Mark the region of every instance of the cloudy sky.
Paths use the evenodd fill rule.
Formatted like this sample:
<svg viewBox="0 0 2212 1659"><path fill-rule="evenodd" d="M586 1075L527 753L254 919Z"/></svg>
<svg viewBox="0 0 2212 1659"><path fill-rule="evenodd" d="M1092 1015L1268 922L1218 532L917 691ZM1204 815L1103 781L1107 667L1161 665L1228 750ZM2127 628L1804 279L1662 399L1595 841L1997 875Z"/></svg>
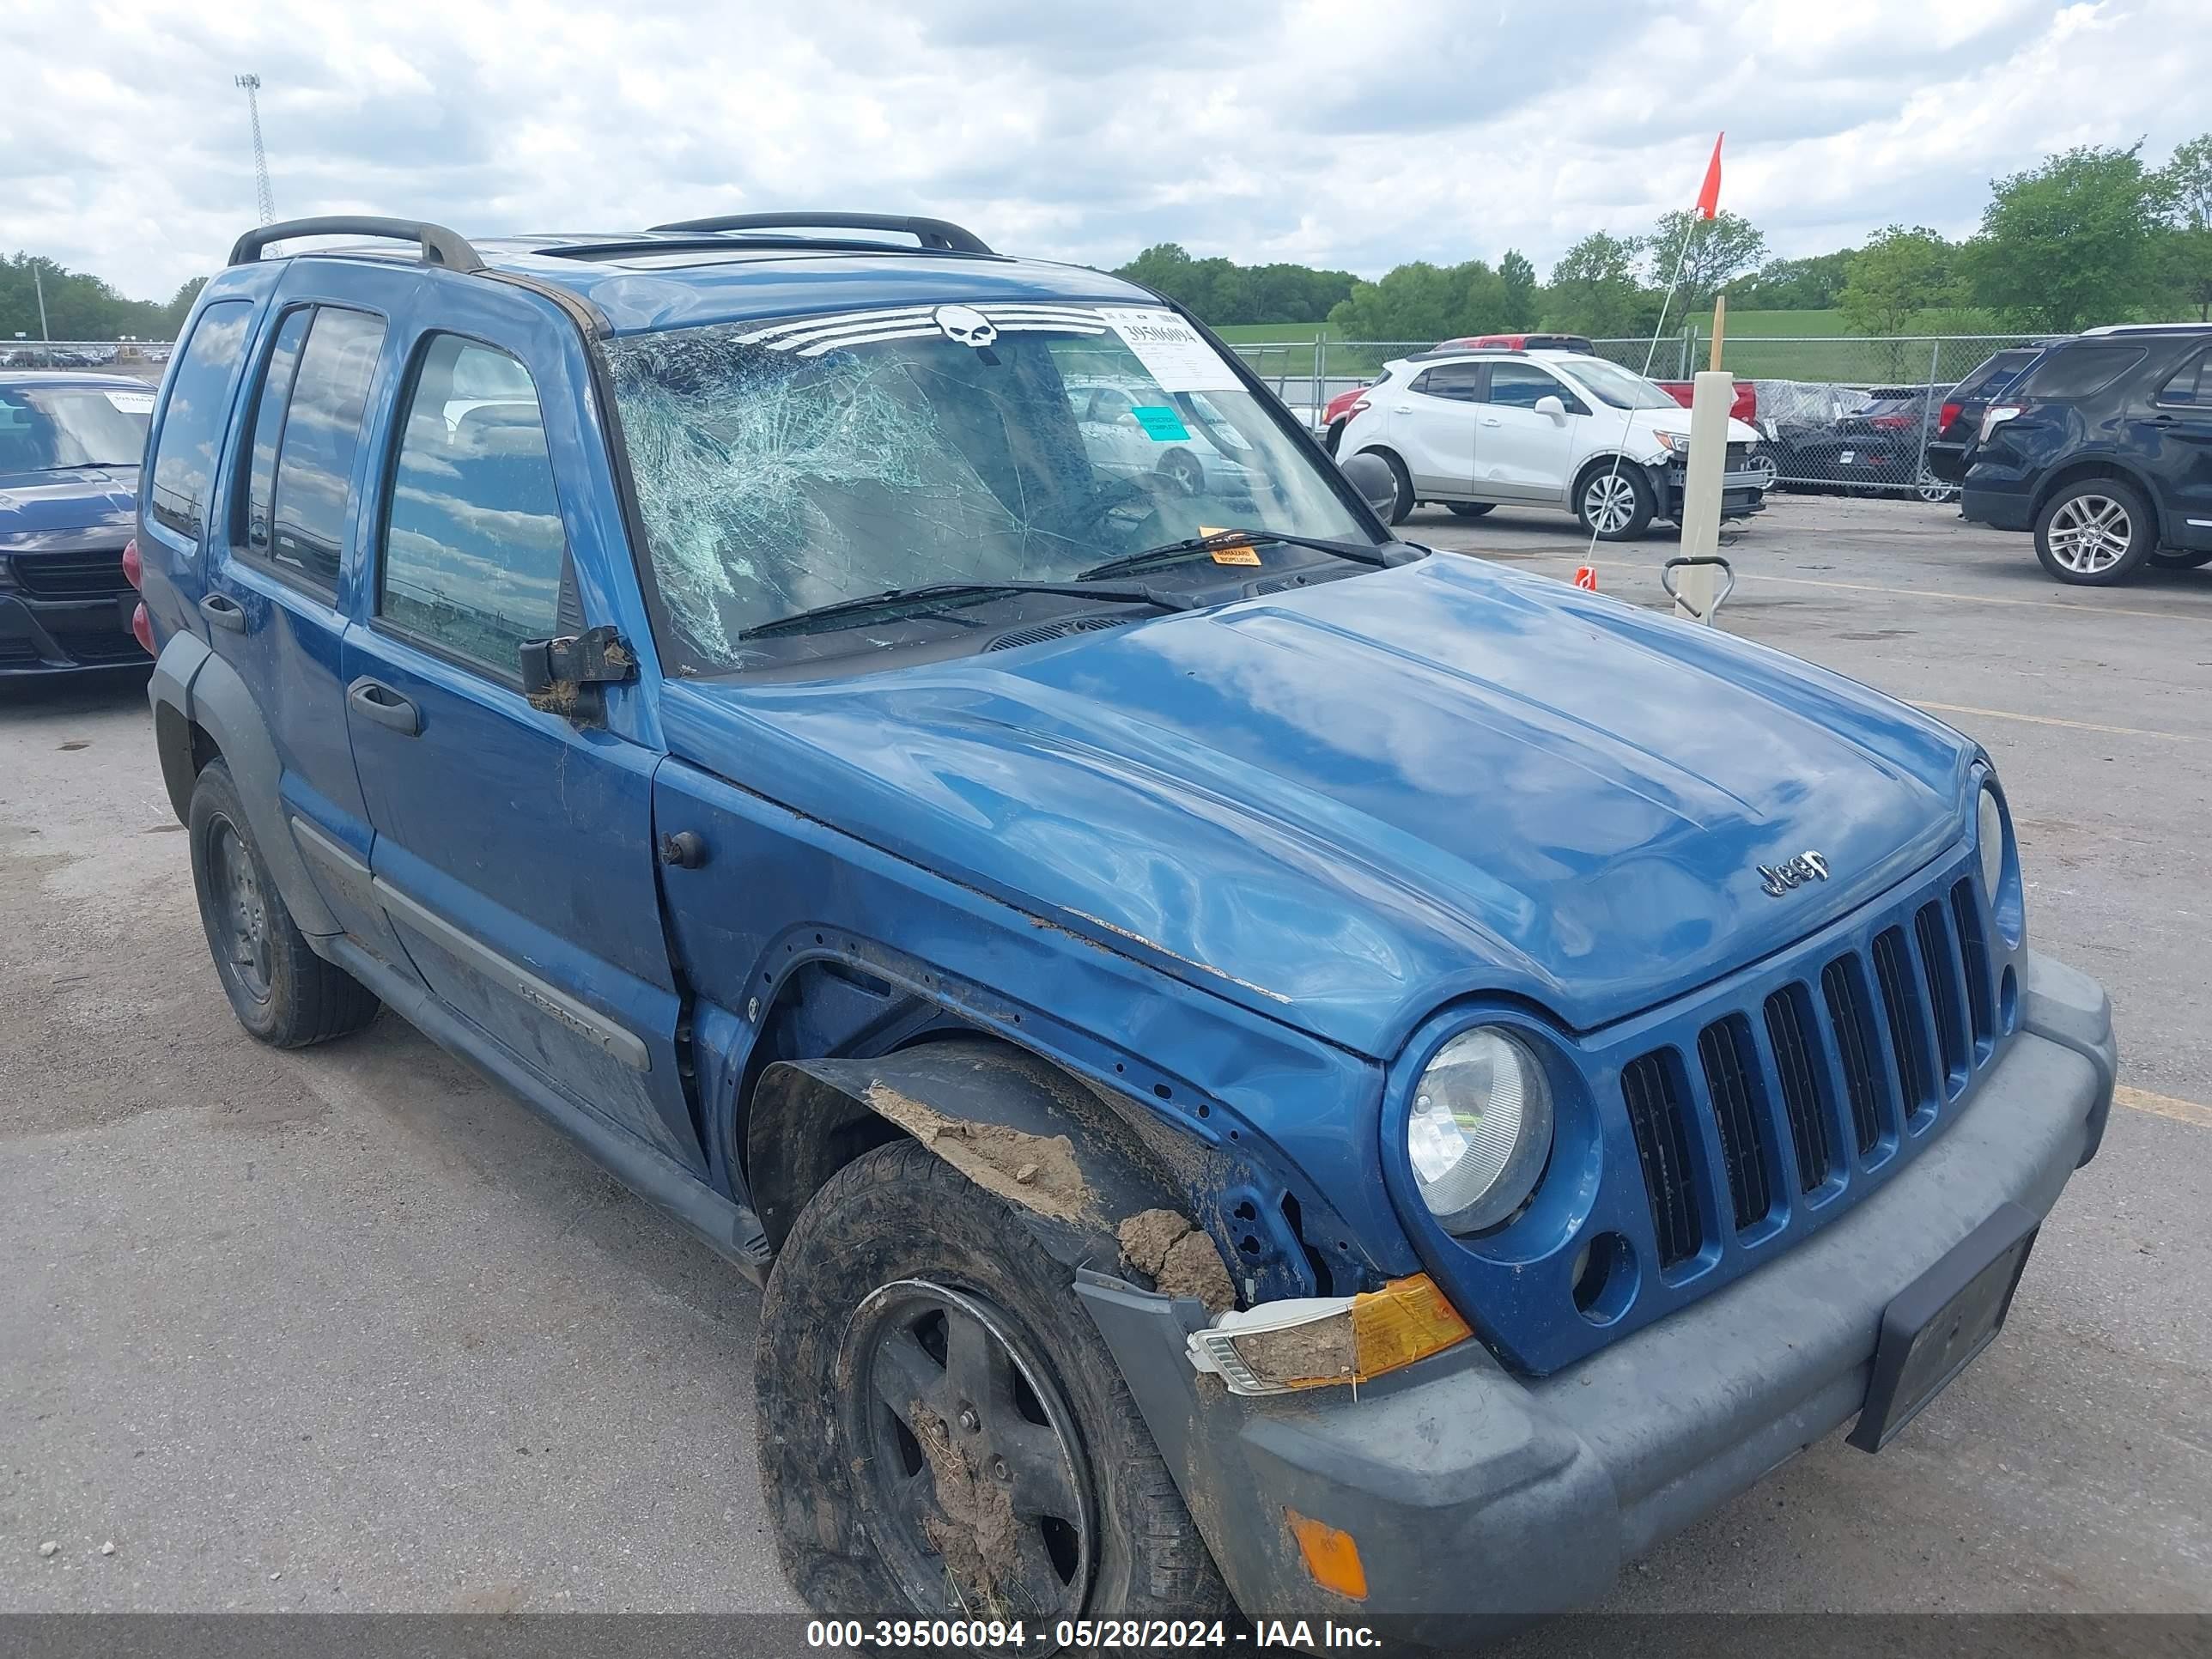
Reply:
<svg viewBox="0 0 2212 1659"><path fill-rule="evenodd" d="M1282 258L1375 275L1399 262L1528 252L1541 267L1591 228L1632 233L1694 196L1714 131L1728 130L1725 204L1753 218L1778 253L1826 252L1894 220L1964 234L1977 222L1990 179L2073 143L2147 141L2153 159L2212 123L2212 2L2193 0L1379 0L1073 5L1066 0L664 0L318 3L8 0L0 9L9 111L0 161L0 252L23 247L104 275L131 297L160 298L216 264L255 212L246 108L233 74L257 70L278 216L350 210L432 217L468 231L610 229L714 212L819 205L942 214L1007 250L1110 265L1159 240L1250 261Z"/></svg>

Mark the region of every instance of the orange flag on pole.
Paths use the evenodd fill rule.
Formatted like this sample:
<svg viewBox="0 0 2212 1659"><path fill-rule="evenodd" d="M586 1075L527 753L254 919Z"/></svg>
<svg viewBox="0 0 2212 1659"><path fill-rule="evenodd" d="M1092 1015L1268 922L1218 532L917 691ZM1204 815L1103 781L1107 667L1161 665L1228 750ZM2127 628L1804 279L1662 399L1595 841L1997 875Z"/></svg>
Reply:
<svg viewBox="0 0 2212 1659"><path fill-rule="evenodd" d="M1725 131L1717 136L1712 153L1697 201L1697 210L1702 219L1711 220L1716 216L1722 176L1722 143Z"/></svg>

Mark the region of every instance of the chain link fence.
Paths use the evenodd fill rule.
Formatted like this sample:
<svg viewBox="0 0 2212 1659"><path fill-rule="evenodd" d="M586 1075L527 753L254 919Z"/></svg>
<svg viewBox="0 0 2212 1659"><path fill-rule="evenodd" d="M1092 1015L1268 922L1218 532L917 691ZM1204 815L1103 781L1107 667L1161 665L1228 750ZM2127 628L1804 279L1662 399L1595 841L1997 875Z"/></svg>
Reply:
<svg viewBox="0 0 2212 1659"><path fill-rule="evenodd" d="M1724 336L1721 365L1749 386L1749 411L1781 487L1948 500L1957 489L1934 478L1926 466L1927 446L1941 435L1945 393L1997 352L2035 346L2035 337L2023 335L1880 336ZM1237 353L1301 420L1322 432L1330 401L1370 383L1385 362L1434 347L1436 342L1343 342L1318 335L1309 339L1237 344ZM1711 362L1711 338L1694 325L1662 336L1594 340L1594 353L1663 383L1682 384Z"/></svg>

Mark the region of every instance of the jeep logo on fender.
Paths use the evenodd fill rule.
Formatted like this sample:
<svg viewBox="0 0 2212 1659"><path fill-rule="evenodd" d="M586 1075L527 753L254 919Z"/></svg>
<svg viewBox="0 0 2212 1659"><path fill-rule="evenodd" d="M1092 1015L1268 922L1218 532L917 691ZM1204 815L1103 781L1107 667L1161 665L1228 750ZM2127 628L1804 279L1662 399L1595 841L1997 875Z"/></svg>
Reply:
<svg viewBox="0 0 2212 1659"><path fill-rule="evenodd" d="M1759 866L1757 872L1762 878L1763 890L1773 896L1782 896L1792 889L1811 879L1826 880L1829 874L1828 862L1820 852L1808 850L1775 866Z"/></svg>

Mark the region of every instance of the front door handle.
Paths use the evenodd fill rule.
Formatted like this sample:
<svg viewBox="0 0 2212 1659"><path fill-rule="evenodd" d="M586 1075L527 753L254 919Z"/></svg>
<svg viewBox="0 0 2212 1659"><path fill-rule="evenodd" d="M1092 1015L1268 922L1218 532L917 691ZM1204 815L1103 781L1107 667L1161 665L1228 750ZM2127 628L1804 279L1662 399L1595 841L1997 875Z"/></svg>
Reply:
<svg viewBox="0 0 2212 1659"><path fill-rule="evenodd" d="M241 634L247 632L247 617L242 608L226 595L218 592L210 594L202 599L199 608L204 617L214 626Z"/></svg>
<svg viewBox="0 0 2212 1659"><path fill-rule="evenodd" d="M1492 416L1482 417L1480 423L1484 426L1494 428L1503 425L1500 417Z"/></svg>
<svg viewBox="0 0 2212 1659"><path fill-rule="evenodd" d="M368 719L410 737L418 735L422 727L417 706L386 685L367 677L354 681L348 690L349 702L355 711Z"/></svg>

